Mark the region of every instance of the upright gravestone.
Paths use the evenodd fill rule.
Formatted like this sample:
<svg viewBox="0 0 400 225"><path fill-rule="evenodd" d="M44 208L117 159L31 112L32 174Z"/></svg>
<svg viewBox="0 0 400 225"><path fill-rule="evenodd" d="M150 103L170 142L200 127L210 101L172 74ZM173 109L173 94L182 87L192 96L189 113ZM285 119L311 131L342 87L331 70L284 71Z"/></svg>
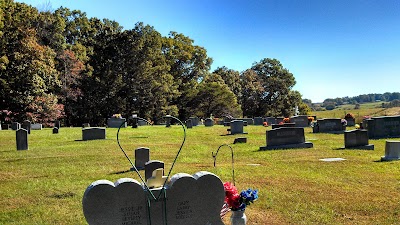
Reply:
<svg viewBox="0 0 400 225"><path fill-rule="evenodd" d="M28 150L28 131L25 129L22 128L16 131L16 140L17 150Z"/></svg>
<svg viewBox="0 0 400 225"><path fill-rule="evenodd" d="M290 127L280 127L282 128L278 128L267 131L266 134L267 146L261 147L260 146L260 150L282 149L303 148L312 148L313 144L310 142L305 142L304 128Z"/></svg>
<svg viewBox="0 0 400 225"><path fill-rule="evenodd" d="M263 125L264 119L261 117L255 117L254 120L254 125Z"/></svg>
<svg viewBox="0 0 400 225"><path fill-rule="evenodd" d="M171 127L171 116L170 118L169 116L165 118L165 123L167 128Z"/></svg>
<svg viewBox="0 0 400 225"><path fill-rule="evenodd" d="M291 122L295 123L295 127L308 127L309 125L308 116L306 115L300 115L296 116L292 116L290 119Z"/></svg>
<svg viewBox="0 0 400 225"><path fill-rule="evenodd" d="M345 126L344 127L340 118L327 118L325 119L318 119L317 122L317 126L314 126L313 128L313 132L316 133L343 133L346 127Z"/></svg>
<svg viewBox="0 0 400 225"><path fill-rule="evenodd" d="M150 152L149 148L141 147L136 149L135 150L135 167L139 170L143 170L145 169L145 165L149 160L150 162Z"/></svg>
<svg viewBox="0 0 400 225"><path fill-rule="evenodd" d="M31 122L29 120L25 120L25 122L24 120L21 126L21 128L25 129L26 131L27 129L28 134L30 134L31 126Z"/></svg>
<svg viewBox="0 0 400 225"><path fill-rule="evenodd" d="M374 150L374 145L370 144L369 145L368 132L367 130L352 130L350 131L345 131L344 133L344 137L345 147L343 148L350 149L361 149Z"/></svg>
<svg viewBox="0 0 400 225"><path fill-rule="evenodd" d="M190 117L188 118L192 120L192 125L194 126L198 126L199 122L199 118L197 117Z"/></svg>
<svg viewBox="0 0 400 225"><path fill-rule="evenodd" d="M149 160L149 161L145 163L145 180L149 180L147 179L153 176L152 175L153 171L160 168L164 169L164 162L157 160Z"/></svg>
<svg viewBox="0 0 400 225"><path fill-rule="evenodd" d="M385 150L385 156L381 157L381 161L385 161L400 160L400 141L386 141Z"/></svg>
<svg viewBox="0 0 400 225"><path fill-rule="evenodd" d="M42 130L42 124L36 123L32 124L31 125L31 130Z"/></svg>
<svg viewBox="0 0 400 225"><path fill-rule="evenodd" d="M241 120L234 120L230 122L230 134L234 135L235 134L246 134L243 132L244 122Z"/></svg>
<svg viewBox="0 0 400 225"><path fill-rule="evenodd" d="M82 201L83 211L86 221L91 225L129 224L144 225L163 225L167 224L176 225L223 225L220 215L222 205L224 204L225 193L222 181L218 177L211 173L207 172L199 172L193 175L182 173L172 176L170 181L165 188L156 188L148 190L144 188L142 184L135 180L130 178L121 178L117 182L113 183L107 180L99 180L92 183L85 191Z"/></svg>
<svg viewBox="0 0 400 225"><path fill-rule="evenodd" d="M193 120L189 119L187 120L186 121L186 128L190 129L191 128L193 127L192 122L192 121Z"/></svg>
<svg viewBox="0 0 400 225"><path fill-rule="evenodd" d="M54 127L58 128L59 130L61 126L61 122L58 120L57 119L54 123Z"/></svg>
<svg viewBox="0 0 400 225"><path fill-rule="evenodd" d="M278 120L274 117L267 117L266 120L267 124L270 125L274 124L278 124L277 121Z"/></svg>
<svg viewBox="0 0 400 225"><path fill-rule="evenodd" d="M206 127L210 127L214 125L214 121L210 118L206 118L204 124Z"/></svg>
<svg viewBox="0 0 400 225"><path fill-rule="evenodd" d="M132 128L138 128L139 124L139 122L138 124L139 120L137 116L133 116L132 121Z"/></svg>
<svg viewBox="0 0 400 225"><path fill-rule="evenodd" d="M119 118L111 117L113 118L108 118L107 121L107 127L112 128L118 128L123 127L121 128L126 128L127 126L126 118Z"/></svg>
<svg viewBox="0 0 400 225"><path fill-rule="evenodd" d="M353 118L345 118L345 119L347 122L347 126L355 126L355 119Z"/></svg>
<svg viewBox="0 0 400 225"><path fill-rule="evenodd" d="M11 127L12 130L19 130L21 128L21 124L17 122L12 122Z"/></svg>
<svg viewBox="0 0 400 225"><path fill-rule="evenodd" d="M373 117L369 119L363 120L363 127L368 130L368 134L371 139L379 138L396 137L400 137L400 115L398 116L389 116L377 117Z"/></svg>
<svg viewBox="0 0 400 225"><path fill-rule="evenodd" d="M88 123L83 123L82 126L82 128L89 128L90 126L90 124Z"/></svg>
<svg viewBox="0 0 400 225"><path fill-rule="evenodd" d="M58 134L59 132L59 128L55 127L54 127L52 131L53 134Z"/></svg>
<svg viewBox="0 0 400 225"><path fill-rule="evenodd" d="M83 128L82 131L82 140L87 141L85 140L90 140L105 139L106 137L106 130L105 128L97 127L91 127L87 128Z"/></svg>

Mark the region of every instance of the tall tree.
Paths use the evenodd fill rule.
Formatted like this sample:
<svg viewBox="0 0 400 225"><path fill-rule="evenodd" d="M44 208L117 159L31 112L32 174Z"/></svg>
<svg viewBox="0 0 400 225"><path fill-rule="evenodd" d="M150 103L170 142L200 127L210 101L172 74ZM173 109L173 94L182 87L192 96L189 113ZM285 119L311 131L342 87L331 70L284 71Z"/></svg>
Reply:
<svg viewBox="0 0 400 225"><path fill-rule="evenodd" d="M224 66L222 67L218 67L213 73L220 75L222 79L223 79L225 83L229 88L236 96L240 104L241 98L241 91L240 74L239 72L232 69L228 69L228 68Z"/></svg>
<svg viewBox="0 0 400 225"><path fill-rule="evenodd" d="M241 100L243 115L247 117L264 116L266 112L262 108L261 100L264 92L264 88L261 83L260 79L254 71L249 69L241 73Z"/></svg>
<svg viewBox="0 0 400 225"><path fill-rule="evenodd" d="M256 73L260 80L262 86L264 90L262 95L260 104L263 105L259 108L262 108L265 115L279 116L285 113L285 107L282 107L285 100L285 96L289 95L290 91L296 83L293 74L283 67L283 66L277 59L264 58L259 63L254 63L251 69ZM278 111L275 109L280 109Z"/></svg>

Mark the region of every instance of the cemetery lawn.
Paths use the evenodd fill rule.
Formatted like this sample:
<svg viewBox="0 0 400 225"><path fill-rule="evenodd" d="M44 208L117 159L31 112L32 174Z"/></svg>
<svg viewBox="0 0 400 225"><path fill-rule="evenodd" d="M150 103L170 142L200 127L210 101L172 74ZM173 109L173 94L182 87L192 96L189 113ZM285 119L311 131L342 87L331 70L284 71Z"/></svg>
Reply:
<svg viewBox="0 0 400 225"><path fill-rule="evenodd" d="M400 224L400 161L380 162L380 158L384 155L385 139L370 140L370 144L375 144L375 150L339 150L344 144L344 135L332 134L312 133L311 128L305 128L306 141L313 142L314 147L310 149L299 149L264 151L258 151L259 147L266 145L265 132L268 128L260 126L248 126L244 128L245 135L225 135L227 127L219 126L207 127L200 126L188 129L186 141L171 174L182 172L192 174L204 170L217 174L224 182L232 180L231 154L228 147L222 147L217 158L217 168L213 167L212 153L222 144L231 144L235 154L235 181L239 190L250 188L259 189L259 200L245 210L250 224ZM139 179L135 173L129 171L131 166L119 148L116 140L117 128L107 128L107 140L80 141L82 137L81 128L61 128L59 134L52 134L52 130L48 128L40 131L32 129L29 139L29 151L16 151L15 130L0 131L0 224L86 224L82 210L82 197L85 190L93 181L105 179L115 182L118 178L127 177ZM162 126L142 126L137 129L123 128L120 133L121 144L134 162L133 149L143 146L150 148L150 159L165 161L167 173L182 142L182 128L175 125L170 128ZM346 161L330 162L321 162L321 158L344 158ZM232 144L235 137L247 137L247 143ZM227 217L224 224L229 224Z"/></svg>

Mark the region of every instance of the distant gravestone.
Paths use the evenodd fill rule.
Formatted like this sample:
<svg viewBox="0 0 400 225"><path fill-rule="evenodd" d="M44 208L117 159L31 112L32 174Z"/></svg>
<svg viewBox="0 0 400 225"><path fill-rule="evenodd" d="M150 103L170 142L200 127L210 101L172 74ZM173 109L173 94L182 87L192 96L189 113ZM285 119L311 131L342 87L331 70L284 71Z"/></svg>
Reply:
<svg viewBox="0 0 400 225"><path fill-rule="evenodd" d="M276 120L275 119L276 124L283 123L284 117L277 117L275 118Z"/></svg>
<svg viewBox="0 0 400 225"><path fill-rule="evenodd" d="M253 118L238 118L234 120L241 120L245 122L246 123L248 124L246 125L253 125L254 123L254 122Z"/></svg>
<svg viewBox="0 0 400 225"><path fill-rule="evenodd" d="M10 124L1 124L1 126L0 126L2 130L8 130L10 128Z"/></svg>
<svg viewBox="0 0 400 225"><path fill-rule="evenodd" d="M58 134L59 132L59 128L55 127L54 127L52 131L53 134Z"/></svg>
<svg viewBox="0 0 400 225"><path fill-rule="evenodd" d="M16 140L17 150L28 150L28 131L25 129L22 128L16 131Z"/></svg>
<svg viewBox="0 0 400 225"><path fill-rule="evenodd" d="M190 117L188 118L192 120L192 126L198 126L199 122L199 118L197 117Z"/></svg>
<svg viewBox="0 0 400 225"><path fill-rule="evenodd" d="M295 123L295 127L308 127L309 125L308 116L306 115L297 115L299 116L294 116L290 117L290 121L294 123Z"/></svg>
<svg viewBox="0 0 400 225"><path fill-rule="evenodd" d="M145 180L153 176L152 175L153 171L160 168L164 169L164 162L157 160L149 160L149 161L145 163Z"/></svg>
<svg viewBox="0 0 400 225"><path fill-rule="evenodd" d="M263 125L264 119L261 117L255 117L254 120L254 125Z"/></svg>
<svg viewBox="0 0 400 225"><path fill-rule="evenodd" d="M283 123L279 124L272 124L272 129L280 128L281 127L296 127L296 124L294 123Z"/></svg>
<svg viewBox="0 0 400 225"><path fill-rule="evenodd" d="M214 125L214 121L210 118L206 118L204 122L204 124L206 127L210 127Z"/></svg>
<svg viewBox="0 0 400 225"><path fill-rule="evenodd" d="M167 224L176 225L223 225L220 215L221 208L224 202L225 194L224 188L221 180L213 174L208 172L199 172L193 175L180 173L173 176L165 189L155 188L150 190L155 199L148 192L138 181L130 178L123 178L114 183L107 180L99 180L92 183L85 191L82 201L83 210L86 221L91 225L109 225L113 224L130 225L163 225Z"/></svg>
<svg viewBox="0 0 400 225"><path fill-rule="evenodd" d="M282 149L303 148L312 148L313 144L310 142L305 142L304 128L290 127L281 127L283 128L278 128L270 130L266 132L267 146L261 147L260 146L260 150Z"/></svg>
<svg viewBox="0 0 400 225"><path fill-rule="evenodd" d="M83 123L82 126L82 128L89 128L90 126L90 124L88 123Z"/></svg>
<svg viewBox="0 0 400 225"><path fill-rule="evenodd" d="M234 120L230 122L230 134L234 135L235 134L246 134L243 132L244 122L241 120Z"/></svg>
<svg viewBox="0 0 400 225"><path fill-rule="evenodd" d="M54 127L55 127L59 129L61 128L61 122L58 120L57 119L54 123Z"/></svg>
<svg viewBox="0 0 400 225"><path fill-rule="evenodd" d="M87 128L83 128L82 131L82 140L87 141L85 140L90 140L105 139L106 137L106 130L105 128L97 127L91 127Z"/></svg>
<svg viewBox="0 0 400 225"><path fill-rule="evenodd" d="M150 152L149 148L141 147L136 149L135 150L135 167L139 170L143 170L145 169L145 165L149 160L150 162Z"/></svg>
<svg viewBox="0 0 400 225"><path fill-rule="evenodd" d="M17 122L12 122L11 127L12 130L19 130L21 128L21 124Z"/></svg>
<svg viewBox="0 0 400 225"><path fill-rule="evenodd" d="M374 150L374 145L370 145L369 142L368 135L368 131L366 130L352 130L350 131L345 131L344 133L344 137L345 147L343 148L350 149L361 149Z"/></svg>
<svg viewBox="0 0 400 225"><path fill-rule="evenodd" d="M385 156L381 157L381 161L385 161L400 160L400 141L386 141L385 150Z"/></svg>
<svg viewBox="0 0 400 225"><path fill-rule="evenodd" d="M137 116L134 116L132 119L132 128L138 128L139 124L139 122L138 124L139 120Z"/></svg>
<svg viewBox="0 0 400 225"><path fill-rule="evenodd" d="M345 119L347 122L347 126L355 126L355 119L353 118L345 118Z"/></svg>
<svg viewBox="0 0 400 225"><path fill-rule="evenodd" d="M313 133L343 133L345 129L345 125L344 127L340 118L328 118L326 119L318 119L317 122L317 126L314 126L313 129Z"/></svg>
<svg viewBox="0 0 400 225"><path fill-rule="evenodd" d="M36 123L32 124L31 125L31 130L42 130L42 124Z"/></svg>
<svg viewBox="0 0 400 225"><path fill-rule="evenodd" d="M267 117L266 120L266 122L269 124L267 125L278 124L276 118L274 117Z"/></svg>
<svg viewBox="0 0 400 225"><path fill-rule="evenodd" d="M28 131L28 134L30 134L31 126L31 122L29 120L25 120L25 122L24 120L21 126L21 128L22 128Z"/></svg>
<svg viewBox="0 0 400 225"><path fill-rule="evenodd" d="M190 129L191 128L193 127L192 122L192 121L193 120L189 119L187 120L186 121L186 127Z"/></svg>
<svg viewBox="0 0 400 225"><path fill-rule="evenodd" d="M118 127L126 128L127 126L126 118L117 118L111 117L113 118L108 118L107 121L107 127L112 128L120 128Z"/></svg>
<svg viewBox="0 0 400 225"><path fill-rule="evenodd" d="M171 127L171 117L166 117L165 119L165 123L167 128Z"/></svg>
<svg viewBox="0 0 400 225"><path fill-rule="evenodd" d="M363 120L363 127L368 130L368 134L369 138L374 139L380 138L395 137L400 137L400 116L384 116L382 117L373 117L369 119Z"/></svg>

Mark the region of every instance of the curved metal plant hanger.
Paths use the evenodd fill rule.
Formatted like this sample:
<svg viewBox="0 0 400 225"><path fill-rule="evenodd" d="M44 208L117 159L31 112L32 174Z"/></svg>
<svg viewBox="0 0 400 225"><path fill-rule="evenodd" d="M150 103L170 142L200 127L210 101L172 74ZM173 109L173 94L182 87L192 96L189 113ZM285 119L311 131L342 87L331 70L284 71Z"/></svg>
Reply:
<svg viewBox="0 0 400 225"><path fill-rule="evenodd" d="M214 169L216 166L216 158L219 151L223 146L225 146L229 147L231 151L232 165L232 174L233 184L236 185L235 183L235 179L234 162L234 154L233 149L230 145L224 144L219 146L217 152L216 151L215 155L213 151L212 154L214 161Z"/></svg>

